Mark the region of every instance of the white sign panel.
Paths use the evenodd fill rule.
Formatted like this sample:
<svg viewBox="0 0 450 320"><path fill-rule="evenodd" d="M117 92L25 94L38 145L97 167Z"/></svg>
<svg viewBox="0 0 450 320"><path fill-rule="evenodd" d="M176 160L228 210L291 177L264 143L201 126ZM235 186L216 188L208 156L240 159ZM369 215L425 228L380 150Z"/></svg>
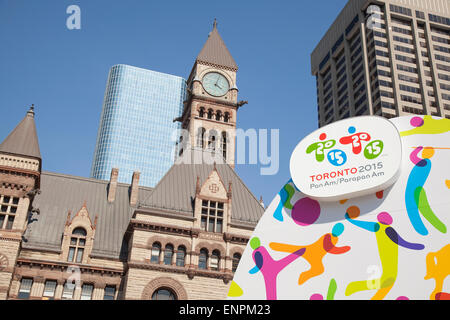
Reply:
<svg viewBox="0 0 450 320"><path fill-rule="evenodd" d="M243 254L228 293L229 299L291 299L326 300L349 299L398 300L415 299L450 300L450 119L427 116L408 116L388 120L396 127L395 131L385 121L366 117L353 118L322 129L307 137L297 149L307 154L292 157L295 170L305 168L305 174L293 176L280 190L268 207L258 223ZM327 163L329 151L340 149L346 153L348 159L341 168L364 166L382 161L387 177L393 176L397 169L397 161L401 160L399 177L391 186L362 196L354 197L361 190L353 189L356 185L365 190L370 180L347 185L355 192L348 195L348 189L344 190L347 198L334 201L318 199L322 196L314 189L307 191L317 196L313 198L297 184L311 176L329 172L334 166ZM371 143L378 140L383 141L383 147L378 157L370 160L362 154ZM308 148L318 150L313 144L322 141L325 148L322 161L316 161L316 167L312 166L310 157L316 158L314 150L308 153ZM347 137L360 132L360 146L349 143L340 144L341 137ZM336 196L340 190L322 187L322 192L328 196ZM398 131L401 138L401 146L397 145ZM353 148L361 148L359 152L352 152ZM372 144L372 150L376 151L376 145ZM402 156L395 154L401 149ZM336 142L327 144L330 139ZM389 167L392 158L394 165Z"/></svg>
<svg viewBox="0 0 450 320"><path fill-rule="evenodd" d="M387 119L375 116L362 116L338 121L317 130L302 140L297 146L291 156L290 165L291 176L297 188L310 197L317 200L332 201L356 197L385 189L394 183L398 177L401 163L401 143L400 136L395 126Z"/></svg>

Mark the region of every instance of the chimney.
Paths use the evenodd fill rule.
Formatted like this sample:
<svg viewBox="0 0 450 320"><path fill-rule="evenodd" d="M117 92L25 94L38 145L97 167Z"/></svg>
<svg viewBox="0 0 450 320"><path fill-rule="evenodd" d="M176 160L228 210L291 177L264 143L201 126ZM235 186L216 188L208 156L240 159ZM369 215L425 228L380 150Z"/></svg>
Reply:
<svg viewBox="0 0 450 320"><path fill-rule="evenodd" d="M112 168L111 173L110 180L108 188L108 202L112 203L115 199L115 197L117 186L118 175L119 169L117 168Z"/></svg>
<svg viewBox="0 0 450 320"><path fill-rule="evenodd" d="M133 172L131 188L130 197L130 204L131 206L135 206L137 204L139 196L139 184L140 172L136 171L134 172Z"/></svg>
<svg viewBox="0 0 450 320"><path fill-rule="evenodd" d="M263 197L261 195L260 198L259 202L262 207L265 208L265 205L263 201Z"/></svg>

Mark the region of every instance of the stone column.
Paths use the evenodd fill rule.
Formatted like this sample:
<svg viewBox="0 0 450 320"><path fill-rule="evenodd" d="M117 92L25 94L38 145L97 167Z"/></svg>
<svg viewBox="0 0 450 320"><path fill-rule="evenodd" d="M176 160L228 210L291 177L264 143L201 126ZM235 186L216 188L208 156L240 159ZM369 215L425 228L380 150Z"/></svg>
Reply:
<svg viewBox="0 0 450 320"><path fill-rule="evenodd" d="M32 287L30 293L30 298L42 298L44 287L44 281L45 281L44 277L40 276L37 276L33 278L33 282Z"/></svg>
<svg viewBox="0 0 450 320"><path fill-rule="evenodd" d="M63 279L58 279L57 281L57 285L55 291L54 299L56 300L60 300L62 297L63 289L65 282L65 280Z"/></svg>
<svg viewBox="0 0 450 320"><path fill-rule="evenodd" d="M106 284L104 283L96 283L98 282L94 283L94 288L92 296L92 300L103 300L104 294L104 290L106 286Z"/></svg>

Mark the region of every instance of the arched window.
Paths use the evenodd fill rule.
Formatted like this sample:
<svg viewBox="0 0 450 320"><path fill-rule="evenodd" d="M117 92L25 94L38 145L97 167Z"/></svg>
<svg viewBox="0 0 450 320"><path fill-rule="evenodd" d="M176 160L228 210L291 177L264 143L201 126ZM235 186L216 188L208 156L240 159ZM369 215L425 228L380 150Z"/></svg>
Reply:
<svg viewBox="0 0 450 320"><path fill-rule="evenodd" d="M221 111L217 111L215 116L215 120L218 121L220 121L222 117L222 115Z"/></svg>
<svg viewBox="0 0 450 320"><path fill-rule="evenodd" d="M241 255L239 253L235 253L233 256L232 263L232 272L235 272L236 271L241 258Z"/></svg>
<svg viewBox="0 0 450 320"><path fill-rule="evenodd" d="M229 122L230 116L228 112L225 112L224 115L224 122L227 122L225 123Z"/></svg>
<svg viewBox="0 0 450 320"><path fill-rule="evenodd" d="M203 118L205 114L205 110L202 106L199 110L199 117L202 118Z"/></svg>
<svg viewBox="0 0 450 320"><path fill-rule="evenodd" d="M207 249L203 248L200 250L199 259L198 268L201 269L207 269L208 256L208 252Z"/></svg>
<svg viewBox="0 0 450 320"><path fill-rule="evenodd" d="M212 253L210 260L210 266L211 270L219 271L220 256L220 252L218 250L214 250Z"/></svg>
<svg viewBox="0 0 450 320"><path fill-rule="evenodd" d="M82 261L86 243L86 237L87 233L85 229L80 227L78 227L73 230L70 241L69 247L69 251L67 260L68 262L72 262L81 263Z"/></svg>
<svg viewBox="0 0 450 320"><path fill-rule="evenodd" d="M212 109L208 109L207 118L208 119L212 119L213 117L213 110Z"/></svg>
<svg viewBox="0 0 450 320"><path fill-rule="evenodd" d="M183 136L180 136L178 145L180 149L179 150L179 154L177 155L181 156L182 155L184 150L183 149Z"/></svg>
<svg viewBox="0 0 450 320"><path fill-rule="evenodd" d="M179 246L177 250L176 261L176 266L183 267L185 266L185 264L186 248L183 246Z"/></svg>
<svg viewBox="0 0 450 320"><path fill-rule="evenodd" d="M177 298L174 292L171 290L167 288L157 288L152 295L152 300L177 300Z"/></svg>
<svg viewBox="0 0 450 320"><path fill-rule="evenodd" d="M154 244L153 242L151 253L151 258L150 262L155 263L159 263L159 261L161 250L161 244L157 242L155 242Z"/></svg>
<svg viewBox="0 0 450 320"><path fill-rule="evenodd" d="M166 265L170 265L172 264L172 260L174 248L173 245L169 244L168 243L165 247L164 254L164 264Z"/></svg>
<svg viewBox="0 0 450 320"><path fill-rule="evenodd" d="M227 144L228 140L227 138L227 134L224 130L222 133L222 154L224 159L226 160L227 158Z"/></svg>
<svg viewBox="0 0 450 320"><path fill-rule="evenodd" d="M203 149L205 148L205 142L204 144L205 138L205 132L206 132L205 128L201 127L198 129L197 138L197 146Z"/></svg>
<svg viewBox="0 0 450 320"><path fill-rule="evenodd" d="M214 129L213 129L209 131L208 140L208 150L215 151L217 147L218 135L217 131Z"/></svg>

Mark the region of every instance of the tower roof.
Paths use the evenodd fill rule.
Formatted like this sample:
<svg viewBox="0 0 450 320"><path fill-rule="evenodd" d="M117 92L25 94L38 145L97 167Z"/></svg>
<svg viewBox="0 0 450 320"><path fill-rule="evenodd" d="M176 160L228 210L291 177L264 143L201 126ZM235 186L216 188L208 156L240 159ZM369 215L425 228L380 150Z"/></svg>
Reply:
<svg viewBox="0 0 450 320"><path fill-rule="evenodd" d="M34 106L31 106L29 110L24 118L6 138L0 145L0 152L11 154L33 157L36 158L41 159L41 156L39 146L34 118Z"/></svg>
<svg viewBox="0 0 450 320"><path fill-rule="evenodd" d="M207 40L196 59L197 62L202 62L207 64L211 64L228 68L237 71L238 67L235 61L228 50L217 29L217 23L214 19L213 29L208 36Z"/></svg>

